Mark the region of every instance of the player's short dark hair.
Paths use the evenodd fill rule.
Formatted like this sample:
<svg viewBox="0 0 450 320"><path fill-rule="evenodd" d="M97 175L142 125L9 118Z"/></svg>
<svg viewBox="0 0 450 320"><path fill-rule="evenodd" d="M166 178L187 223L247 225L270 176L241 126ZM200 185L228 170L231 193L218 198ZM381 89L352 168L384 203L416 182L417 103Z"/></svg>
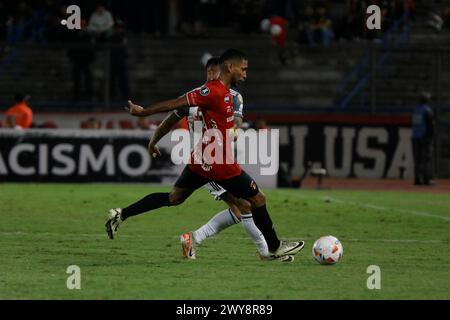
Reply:
<svg viewBox="0 0 450 320"><path fill-rule="evenodd" d="M234 49L227 49L220 57L220 64L222 64L226 62L226 61L235 60L247 60L247 58L246 54L241 51Z"/></svg>
<svg viewBox="0 0 450 320"><path fill-rule="evenodd" d="M205 68L208 69L208 68L220 65L219 57L211 57L207 62Z"/></svg>

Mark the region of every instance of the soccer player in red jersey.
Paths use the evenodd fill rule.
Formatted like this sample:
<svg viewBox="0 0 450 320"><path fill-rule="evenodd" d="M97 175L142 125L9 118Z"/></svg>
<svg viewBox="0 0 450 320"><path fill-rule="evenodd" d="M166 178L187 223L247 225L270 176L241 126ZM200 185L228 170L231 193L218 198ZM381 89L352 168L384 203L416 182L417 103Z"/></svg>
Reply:
<svg viewBox="0 0 450 320"><path fill-rule="evenodd" d="M132 216L165 206L174 206L182 203L197 189L211 181L218 183L235 197L245 199L250 203L254 221L266 240L270 253L275 257L297 254L304 246L304 241L280 241L274 229L273 224L266 207L265 195L261 192L253 179L241 169L232 155L230 131L234 125L232 98L230 92L230 87L246 80L247 76L248 60L244 53L230 48L220 56L221 73L219 79L207 82L201 87L193 90L178 98L157 103L149 107L144 108L129 101L129 112L135 116L146 116L190 106L197 106L201 109L203 117L203 131L204 135L200 145L191 152L191 162L187 165L169 193L154 193L125 208L116 208L110 210L106 226L108 236L112 239L123 221ZM206 149L213 149L218 152L205 153Z"/></svg>
<svg viewBox="0 0 450 320"><path fill-rule="evenodd" d="M180 236L183 255L186 259L196 259L196 247L200 246L205 239L212 237L220 232L233 225L241 224L243 228L250 237L256 247L261 260L271 260L266 241L260 230L256 226L253 220L250 203L244 199L238 199L228 192L217 183L213 182L209 182L203 186L212 195L214 199L224 201L228 206L228 208L217 213L206 223L194 231L185 233ZM148 146L149 152L152 157L156 157L161 154L157 145L161 138L165 136L179 121L183 119L187 120L188 127L191 137L195 136L194 128L196 123L202 125L202 114L198 106L193 106L171 111L157 128ZM243 97L237 90L230 89L233 99L232 104L234 112L234 128L240 128L243 120ZM206 81L210 81L218 79L220 72L220 68L219 57L211 57L207 62L205 67ZM291 255L282 256L277 259L282 262L293 262L295 256Z"/></svg>

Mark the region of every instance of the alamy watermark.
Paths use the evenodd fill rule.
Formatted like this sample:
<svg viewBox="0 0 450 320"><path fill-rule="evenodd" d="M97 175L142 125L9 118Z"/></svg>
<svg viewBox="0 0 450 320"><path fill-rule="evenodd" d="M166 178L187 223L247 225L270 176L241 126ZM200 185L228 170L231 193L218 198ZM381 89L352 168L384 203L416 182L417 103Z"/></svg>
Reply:
<svg viewBox="0 0 450 320"><path fill-rule="evenodd" d="M367 267L366 273L370 275L367 280L366 285L369 290L377 289L377 290L381 289L381 270L379 266L375 265L371 265Z"/></svg>
<svg viewBox="0 0 450 320"><path fill-rule="evenodd" d="M370 30L377 29L381 29L381 10L379 6L377 5L371 5L367 8L366 12L369 16L367 18L366 23L366 27Z"/></svg>
<svg viewBox="0 0 450 320"><path fill-rule="evenodd" d="M61 20L61 24L65 26L70 30L77 29L75 30L80 30L81 28L81 10L79 6L75 5L71 5L67 7L66 12L69 16L65 19Z"/></svg>
<svg viewBox="0 0 450 320"><path fill-rule="evenodd" d="M66 272L69 275L66 282L66 285L69 290L71 290L75 289L80 290L81 288L81 270L79 266L75 265L71 265L67 267Z"/></svg>
<svg viewBox="0 0 450 320"><path fill-rule="evenodd" d="M193 129L192 133L184 129L179 129L172 131L171 137L171 141L177 141L176 145L172 148L171 155L172 162L177 165L184 164L200 164L205 171L211 171L213 164L228 164L239 163L237 164L260 165L260 175L276 175L279 168L279 129L261 130L248 129L247 131L230 129L226 130L225 138L220 130L216 129L209 129L203 130L203 125L201 121L194 121ZM235 148L237 153L235 158Z"/></svg>

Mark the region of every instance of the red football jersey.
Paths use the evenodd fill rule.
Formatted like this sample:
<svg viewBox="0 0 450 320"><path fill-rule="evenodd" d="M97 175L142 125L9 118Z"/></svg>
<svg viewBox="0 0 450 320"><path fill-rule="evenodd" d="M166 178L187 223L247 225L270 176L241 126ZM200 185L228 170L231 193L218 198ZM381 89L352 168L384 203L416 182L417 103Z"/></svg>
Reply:
<svg viewBox="0 0 450 320"><path fill-rule="evenodd" d="M232 96L229 91L220 80L214 80L206 83L201 87L193 90L186 94L188 102L190 106L197 106L201 109L203 117L202 138L199 145L195 147L191 154L191 162L189 165L192 171L204 177L217 181L224 180L241 174L241 168L236 162L232 154L231 145L233 138L228 136L227 129L232 129L234 125L234 111L233 107Z"/></svg>

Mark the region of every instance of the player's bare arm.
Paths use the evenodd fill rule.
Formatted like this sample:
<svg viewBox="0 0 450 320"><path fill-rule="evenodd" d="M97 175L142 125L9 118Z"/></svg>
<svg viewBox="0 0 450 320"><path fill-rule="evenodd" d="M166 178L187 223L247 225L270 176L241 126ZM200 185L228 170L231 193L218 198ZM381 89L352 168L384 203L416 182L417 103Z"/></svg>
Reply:
<svg viewBox="0 0 450 320"><path fill-rule="evenodd" d="M236 116L235 114L234 119L234 129L240 129L242 125L243 121L243 118L239 116Z"/></svg>
<svg viewBox="0 0 450 320"><path fill-rule="evenodd" d="M172 128L180 119L179 118L174 112L170 112L158 127L150 141L148 147L149 154L153 157L160 156L161 154L157 144Z"/></svg>
<svg viewBox="0 0 450 320"><path fill-rule="evenodd" d="M128 109L130 114L134 116L143 117L152 115L158 113L165 112L189 106L186 96L182 96L176 99L173 99L160 102L148 107L144 108L142 106L134 104L132 101L128 100Z"/></svg>

